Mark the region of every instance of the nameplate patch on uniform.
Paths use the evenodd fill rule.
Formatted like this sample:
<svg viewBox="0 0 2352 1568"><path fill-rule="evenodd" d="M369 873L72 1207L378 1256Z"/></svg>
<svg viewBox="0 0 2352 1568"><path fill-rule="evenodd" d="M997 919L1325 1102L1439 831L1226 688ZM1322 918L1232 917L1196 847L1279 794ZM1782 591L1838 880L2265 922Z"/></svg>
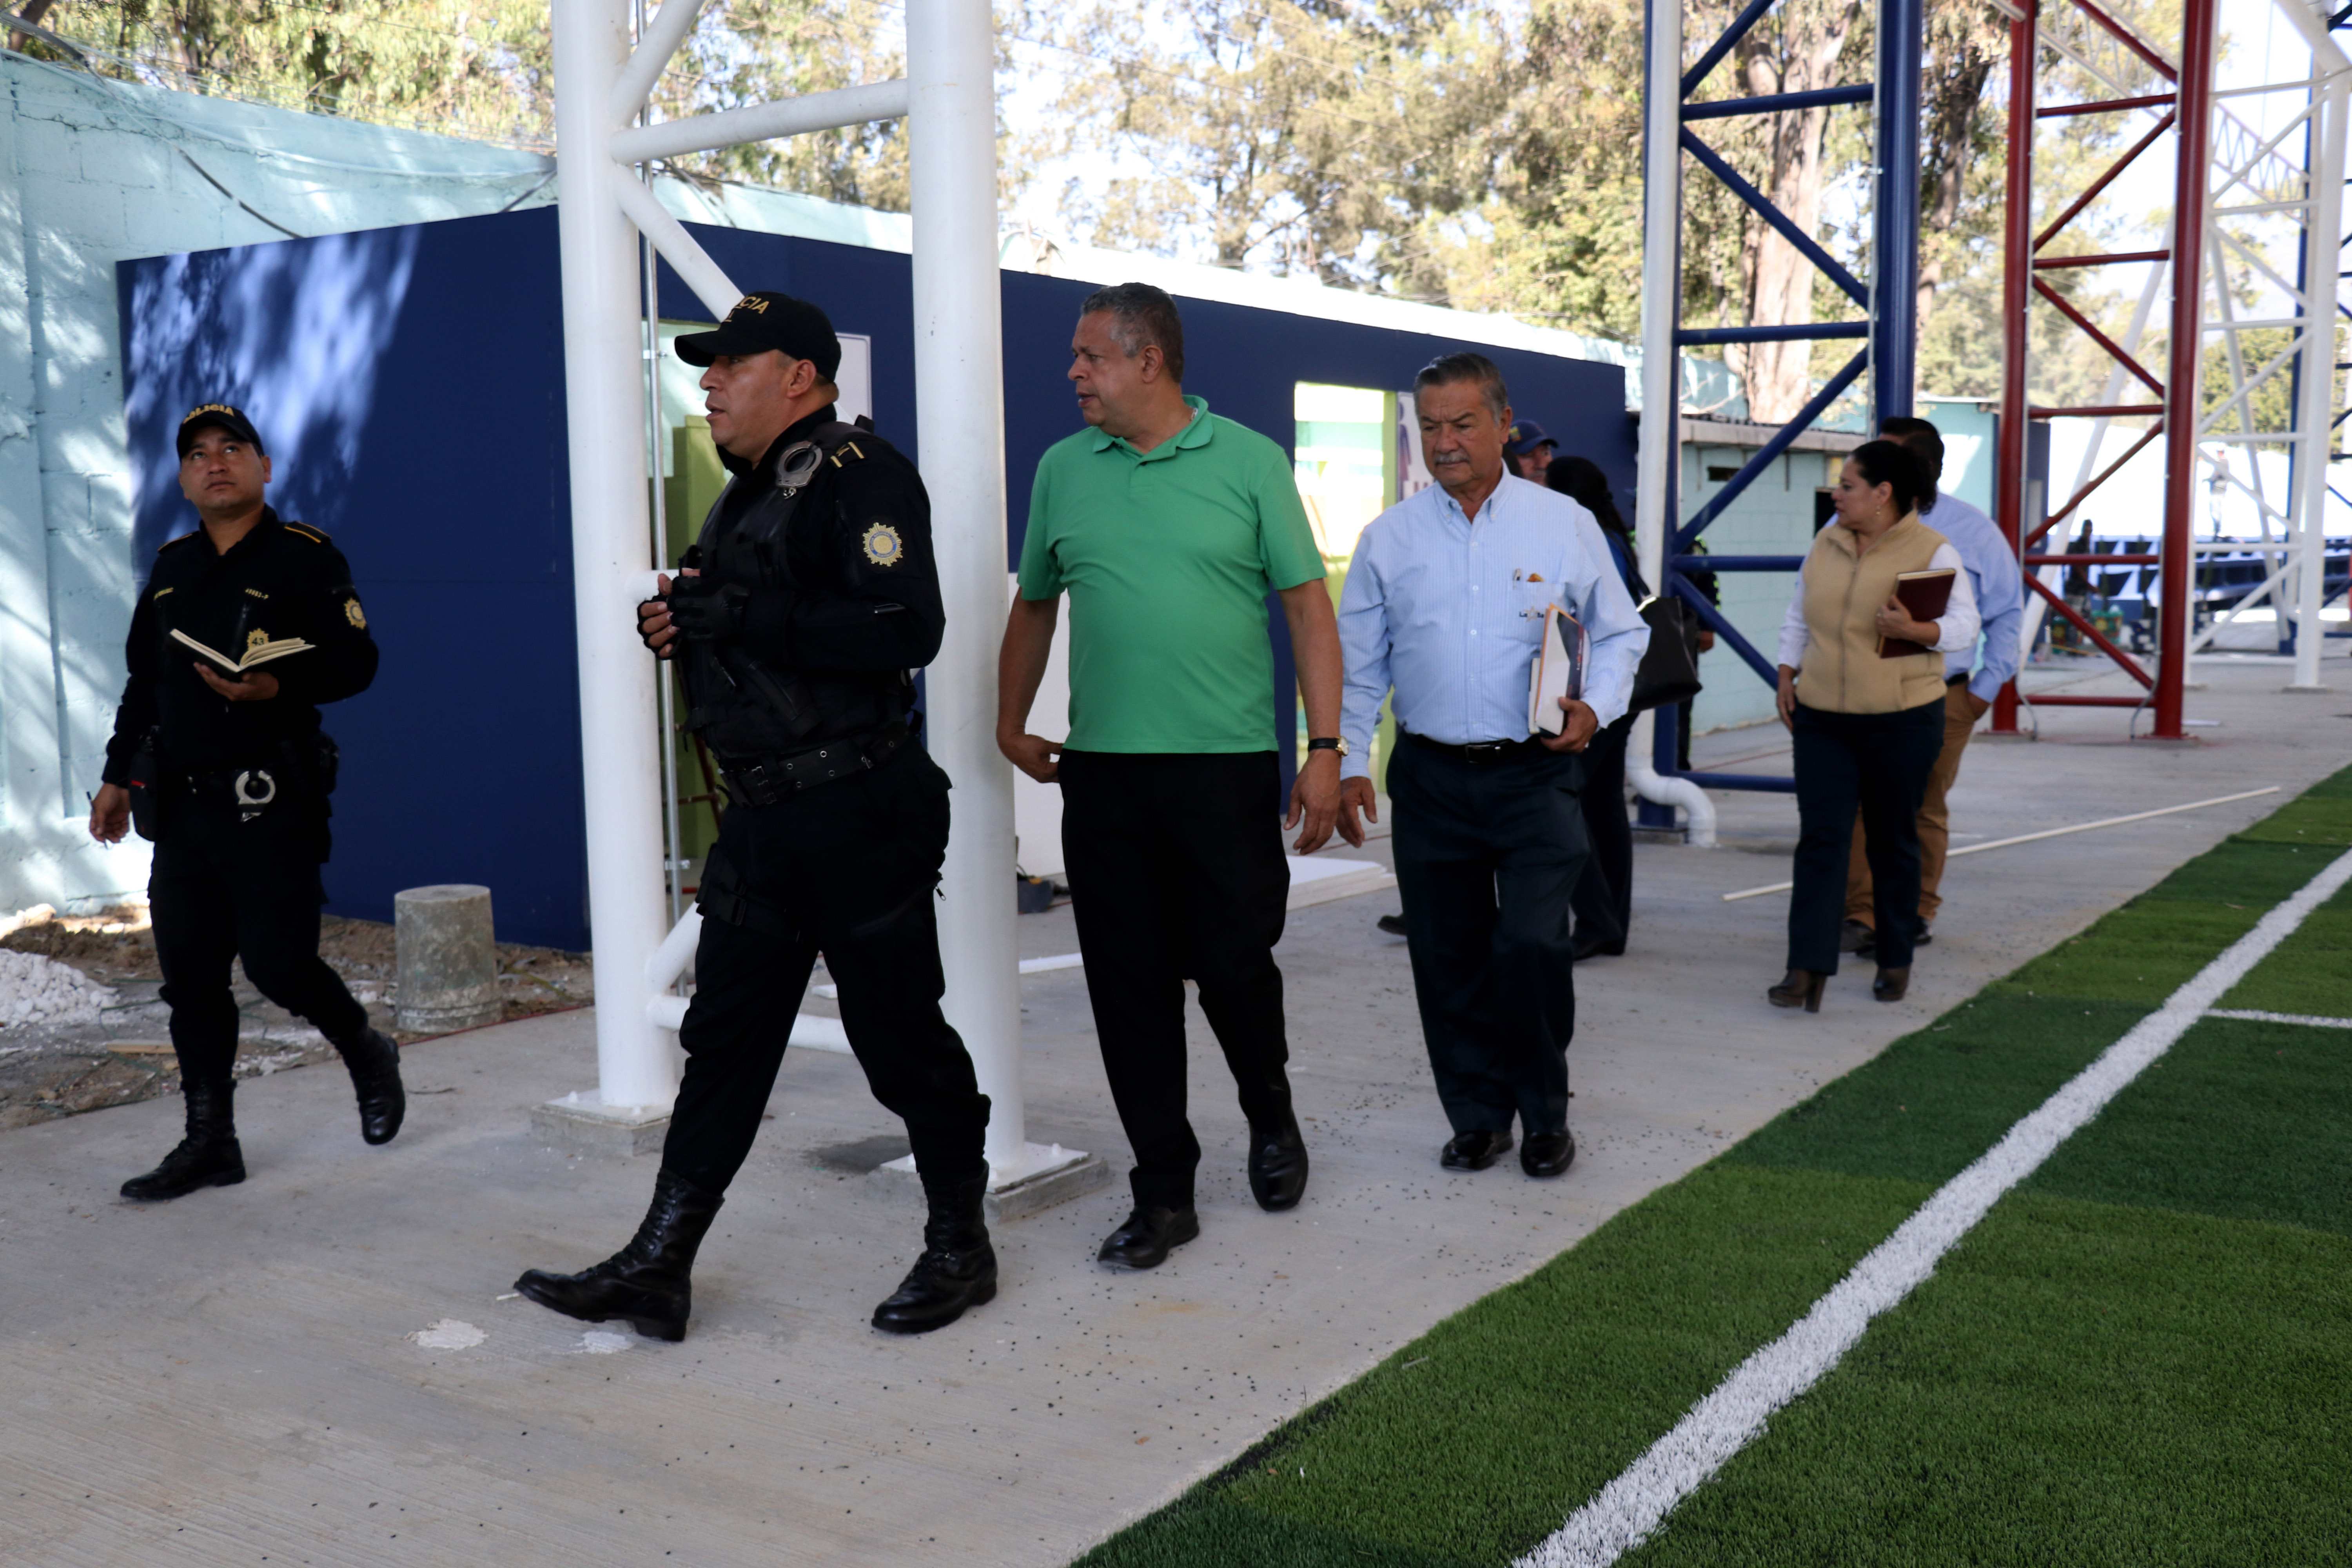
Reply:
<svg viewBox="0 0 2352 1568"><path fill-rule="evenodd" d="M904 548L902 538L895 528L878 521L868 527L862 538L863 550L867 560L875 565L886 567L897 565L903 559Z"/></svg>

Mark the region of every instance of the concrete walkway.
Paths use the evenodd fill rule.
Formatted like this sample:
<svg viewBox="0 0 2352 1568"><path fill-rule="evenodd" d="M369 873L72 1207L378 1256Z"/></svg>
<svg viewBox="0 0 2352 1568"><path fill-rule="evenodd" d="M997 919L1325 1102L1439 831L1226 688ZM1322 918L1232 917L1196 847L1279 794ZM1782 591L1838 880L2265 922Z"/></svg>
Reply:
<svg viewBox="0 0 2352 1568"><path fill-rule="evenodd" d="M1955 861L1947 910L1905 1005L1871 1004L1864 973L1841 975L1818 1017L1768 1009L1761 990L1780 973L1783 897L1723 903L1721 893L1784 878L1795 815L1786 796L1720 796L1730 849L1641 848L1633 952L1580 969L1576 1169L1559 1183L1436 1168L1444 1127L1428 1084L1402 944L1372 930L1392 891L1296 912L1284 948L1298 1096L1317 1163L1307 1203L1285 1216L1255 1211L1241 1174L1243 1125L1206 1029L1194 1028L1194 1115L1204 1142L1203 1237L1152 1275L1109 1276L1091 1255L1125 1210L1122 1184L999 1230L1004 1294L950 1330L908 1342L864 1327L918 1245L913 1211L868 1194L862 1171L904 1149L847 1058L796 1051L782 1071L769 1130L704 1251L692 1336L678 1347L597 1333L503 1293L523 1266L585 1266L625 1241L644 1206L655 1163L564 1158L531 1142L529 1108L592 1081L589 1015L554 1016L414 1047L409 1128L385 1150L361 1145L342 1075L311 1068L250 1081L239 1095L250 1181L152 1209L119 1205L113 1190L176 1136L176 1102L142 1103L0 1134L0 1559L12 1564L545 1564L1059 1563L1238 1455L1274 1426L1435 1321L1571 1244L1605 1218L2352 757L2352 690L2328 695L2281 695L2282 668L2200 664L2189 714L2222 721L2189 745L2126 744L2119 710L2044 710L2042 743L1978 742L1953 802L1958 830L1992 837L2279 784L2284 794ZM1031 1137L1128 1158L1097 1063L1081 971L1025 980ZM1703 760L1771 772L1777 730L1710 739ZM1075 950L1068 910L1023 920L1024 957ZM467 1348L429 1348L413 1337L438 1324Z"/></svg>

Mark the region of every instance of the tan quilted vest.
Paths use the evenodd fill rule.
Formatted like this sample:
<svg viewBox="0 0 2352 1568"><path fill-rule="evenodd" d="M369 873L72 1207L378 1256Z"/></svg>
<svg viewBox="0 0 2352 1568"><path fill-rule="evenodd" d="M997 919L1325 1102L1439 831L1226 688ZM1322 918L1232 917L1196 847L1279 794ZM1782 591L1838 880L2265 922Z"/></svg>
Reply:
<svg viewBox="0 0 2352 1568"><path fill-rule="evenodd" d="M1810 640L1797 680L1797 697L1807 708L1842 713L1884 713L1903 710L1940 700L1944 694L1944 656L1933 652L1881 659L1874 616L1894 591L1898 574L1929 569L1934 553L1947 540L1911 513L1906 515L1857 559L1854 533L1836 522L1821 530L1805 562L1803 610Z"/></svg>

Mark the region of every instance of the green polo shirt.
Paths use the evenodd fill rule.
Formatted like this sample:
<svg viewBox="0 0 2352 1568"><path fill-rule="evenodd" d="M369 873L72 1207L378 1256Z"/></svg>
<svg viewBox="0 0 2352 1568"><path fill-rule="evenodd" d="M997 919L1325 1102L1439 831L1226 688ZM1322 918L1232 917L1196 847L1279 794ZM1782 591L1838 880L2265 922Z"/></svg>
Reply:
<svg viewBox="0 0 2352 1568"><path fill-rule="evenodd" d="M1050 447L1038 465L1019 574L1020 594L1029 601L1070 596L1070 748L1109 752L1254 752L1276 748L1266 595L1326 575L1286 451L1268 437L1209 412L1203 398L1186 396L1194 416L1183 432L1147 453L1097 429L1082 430Z"/></svg>

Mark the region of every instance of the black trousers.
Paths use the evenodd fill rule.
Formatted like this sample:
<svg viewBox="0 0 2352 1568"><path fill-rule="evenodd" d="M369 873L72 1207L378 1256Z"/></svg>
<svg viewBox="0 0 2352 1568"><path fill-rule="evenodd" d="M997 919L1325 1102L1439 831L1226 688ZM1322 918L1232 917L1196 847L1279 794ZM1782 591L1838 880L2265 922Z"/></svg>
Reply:
<svg viewBox="0 0 2352 1568"><path fill-rule="evenodd" d="M1129 1183L1138 1206L1190 1207L1202 1149L1188 1119L1183 980L1197 982L1201 1005L1236 1082L1241 1110L1254 1127L1280 1126L1291 1113L1282 976L1271 952L1285 929L1288 881L1276 809L1280 777L1275 753L1147 754L1065 752L1060 762L1065 860L1099 1044L1112 1094L1137 1160Z"/></svg>
<svg viewBox="0 0 2352 1568"><path fill-rule="evenodd" d="M318 954L322 894L319 823L297 801L283 800L250 822L240 821L240 808L226 793L177 796L169 802L167 825L153 851L149 889L151 914L172 1040L184 1083L221 1084L232 1077L240 1016L231 990L232 960L241 960L247 977L268 999L309 1022L331 1040L345 1040L366 1026L367 1012Z"/></svg>
<svg viewBox="0 0 2352 1568"><path fill-rule="evenodd" d="M1583 777L1580 797L1590 856L1572 898L1577 939L1609 944L1623 943L1630 932L1633 847L1632 826L1624 799L1627 746L1634 715L1629 713L1598 731L1583 753Z"/></svg>
<svg viewBox="0 0 2352 1568"><path fill-rule="evenodd" d="M1570 920L1570 898L1587 862L1580 756L1531 750L1506 762L1476 763L1443 754L1406 738L1390 760L1389 784L1395 817L1392 844L1421 1017L1440 1100L1454 1130L1507 1131L1516 1114L1528 1136L1555 1133L1566 1129L1569 1089L1566 1053L1575 1028Z"/></svg>
<svg viewBox="0 0 2352 1568"><path fill-rule="evenodd" d="M1874 883L1878 965L1898 968L1910 965L1918 925L1921 862L1916 817L1944 740L1945 700L1942 694L1911 710L1878 714L1838 714L1797 704L1792 725L1800 828L1789 917L1788 966L1832 974L1837 971L1853 821L1861 813Z"/></svg>
<svg viewBox="0 0 2352 1568"><path fill-rule="evenodd" d="M926 753L908 744L874 771L815 786L768 807L737 804L726 812L718 847L754 905L740 924L719 918L708 885L696 963L696 990L679 1034L688 1060L664 1147L663 1167L712 1194L726 1191L753 1143L818 953L837 984L844 1031L877 1100L904 1121L924 1188L938 1194L988 1173L983 1143L989 1109L964 1045L941 1011L944 981L938 944L934 892L949 832L948 778Z"/></svg>

